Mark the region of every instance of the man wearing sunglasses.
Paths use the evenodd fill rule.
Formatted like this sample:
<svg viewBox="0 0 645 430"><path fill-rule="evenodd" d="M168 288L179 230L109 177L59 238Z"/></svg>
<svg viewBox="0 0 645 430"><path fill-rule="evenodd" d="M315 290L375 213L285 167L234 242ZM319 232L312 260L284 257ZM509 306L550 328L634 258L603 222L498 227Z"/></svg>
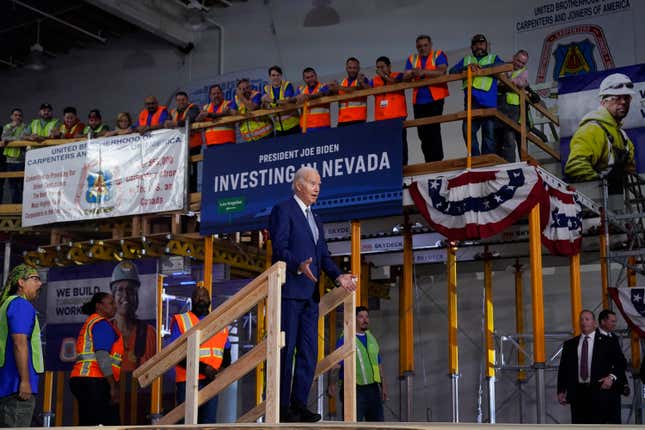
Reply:
<svg viewBox="0 0 645 430"><path fill-rule="evenodd" d="M615 209L622 208L622 179L626 171L634 171L635 167L634 158L634 146L627 134L621 127L622 121L628 114L632 97L635 93L633 89L634 85L630 78L624 74L616 73L608 76L601 82L599 91L600 101L600 107L584 116L572 138L570 145L570 154L565 167L565 173L572 181L588 181L606 178L608 182L610 198L609 207Z"/></svg>

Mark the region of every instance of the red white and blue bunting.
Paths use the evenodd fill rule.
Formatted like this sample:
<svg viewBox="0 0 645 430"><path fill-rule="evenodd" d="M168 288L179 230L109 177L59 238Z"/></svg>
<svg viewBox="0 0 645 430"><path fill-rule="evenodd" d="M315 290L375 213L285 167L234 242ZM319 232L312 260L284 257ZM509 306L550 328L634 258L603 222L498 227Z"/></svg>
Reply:
<svg viewBox="0 0 645 430"><path fill-rule="evenodd" d="M608 288L611 297L618 307L625 320L628 324L630 328L636 331L640 337L645 337L645 287L629 287L627 288Z"/></svg>
<svg viewBox="0 0 645 430"><path fill-rule="evenodd" d="M582 237L582 211L573 191L560 189L551 181L542 179L541 171L530 165L520 166L515 165L495 170L466 171L451 177L437 177L424 181L412 183L409 190L415 204L430 226L450 240L482 239L496 235L527 215L536 204L541 203L541 226L543 230L542 242L554 255L573 255L579 251Z"/></svg>

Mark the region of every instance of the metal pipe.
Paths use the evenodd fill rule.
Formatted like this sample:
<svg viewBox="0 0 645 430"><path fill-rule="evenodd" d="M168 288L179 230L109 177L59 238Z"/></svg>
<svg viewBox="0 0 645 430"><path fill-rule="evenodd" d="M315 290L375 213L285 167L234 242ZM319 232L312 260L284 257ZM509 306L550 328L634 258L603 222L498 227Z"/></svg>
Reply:
<svg viewBox="0 0 645 430"><path fill-rule="evenodd" d="M492 293L492 263L490 259L490 255L486 246L485 250L486 258L484 262L485 312L485 318L486 326L485 330L486 358L486 375L488 387L489 403L488 401L490 423L495 423L495 367L494 328L494 309Z"/></svg>
<svg viewBox="0 0 645 430"><path fill-rule="evenodd" d="M491 377L487 378L488 386L489 410L489 422L492 424L496 423L496 396L495 392L496 376Z"/></svg>
<svg viewBox="0 0 645 430"><path fill-rule="evenodd" d="M467 169L471 169L472 165L472 99L472 70L469 65L467 68L467 104L466 108L467 112L467 134L466 138L467 148L467 163L466 165Z"/></svg>
<svg viewBox="0 0 645 430"><path fill-rule="evenodd" d="M103 43L106 43L107 39L106 39L75 25L61 19L51 14L34 7L23 2L18 0L12 0L13 3L23 7L39 14L47 18L57 22L73 29L87 36L95 39Z"/></svg>
<svg viewBox="0 0 645 430"><path fill-rule="evenodd" d="M529 238L530 258L531 280L532 304L533 310L532 314L534 337L534 366L541 377L536 384L537 405L537 420L538 424L545 423L546 417L546 400L544 386L544 375L545 353L543 287L542 280L542 266L540 216L540 204L536 204L529 214Z"/></svg>
<svg viewBox="0 0 645 430"><path fill-rule="evenodd" d="M451 374L451 398L452 420L453 423L459 423L459 380L460 374Z"/></svg>
<svg viewBox="0 0 645 430"><path fill-rule="evenodd" d="M523 335L524 333L524 317L523 292L522 271L522 267L517 258L514 266L515 270L515 300L516 322L516 330L518 334ZM524 355L518 352L517 361L518 366L524 366ZM525 350L525 342L523 337L518 338L519 350ZM525 372L520 371L517 376L518 381L524 381L526 377Z"/></svg>
<svg viewBox="0 0 645 430"><path fill-rule="evenodd" d="M542 362L540 367L538 362L535 364L536 376L536 391L537 397L536 401L537 417L538 424L542 424L546 423L546 403L545 380L545 368Z"/></svg>
<svg viewBox="0 0 645 430"><path fill-rule="evenodd" d="M43 420L43 427L52 427L52 419L54 414L52 412L53 386L53 376L54 376L52 371L45 371L44 389L43 410L42 414Z"/></svg>
<svg viewBox="0 0 645 430"><path fill-rule="evenodd" d="M6 282L10 270L11 248L11 240L10 242L9 240L5 242L4 247L3 273L2 282L3 286Z"/></svg>
<svg viewBox="0 0 645 430"><path fill-rule="evenodd" d="M219 33L218 50L219 50L218 57L218 72L220 75L224 74L224 27L220 24L210 18L206 18L206 21L213 25L218 29Z"/></svg>
<svg viewBox="0 0 645 430"><path fill-rule="evenodd" d="M574 336L578 336L580 334L579 315L582 310L581 278L580 271L580 253L570 256L570 279L571 301L571 322Z"/></svg>

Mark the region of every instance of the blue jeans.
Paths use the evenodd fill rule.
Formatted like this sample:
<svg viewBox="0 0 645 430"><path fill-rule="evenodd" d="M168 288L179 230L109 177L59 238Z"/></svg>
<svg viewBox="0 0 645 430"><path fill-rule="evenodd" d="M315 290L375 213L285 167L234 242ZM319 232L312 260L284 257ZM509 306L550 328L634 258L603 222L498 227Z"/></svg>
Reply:
<svg viewBox="0 0 645 430"><path fill-rule="evenodd" d="M216 422L218 399L217 395L199 407L198 412L198 424L210 424ZM185 403L185 396L186 382L176 382L176 398L177 404ZM199 389L201 389L209 383L205 380L199 380Z"/></svg>
<svg viewBox="0 0 645 430"><path fill-rule="evenodd" d="M496 153L495 132L495 118L472 118L472 128L471 132L472 136L472 143L471 156L477 156L483 154L492 154ZM465 143L467 140L467 122L465 119L462 124L462 132ZM477 131L481 128L482 132L482 146L480 151L479 143L477 137ZM472 109L489 108L486 106L480 106L473 100Z"/></svg>

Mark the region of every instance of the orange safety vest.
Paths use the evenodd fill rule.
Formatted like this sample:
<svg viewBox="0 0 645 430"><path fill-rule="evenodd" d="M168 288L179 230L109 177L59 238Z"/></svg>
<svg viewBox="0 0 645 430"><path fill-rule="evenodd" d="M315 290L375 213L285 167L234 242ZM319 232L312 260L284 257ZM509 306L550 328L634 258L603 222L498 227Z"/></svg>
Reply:
<svg viewBox="0 0 645 430"><path fill-rule="evenodd" d="M366 96L361 98L351 99L339 103L338 123L357 121L365 121L367 118L367 100ZM346 77L341 83L341 87L358 87L358 78L353 81L351 85L348 83L348 79ZM344 91L340 90L339 93L344 95Z"/></svg>
<svg viewBox="0 0 645 430"><path fill-rule="evenodd" d="M189 148L201 147L202 143L202 134L200 129L195 131L191 131L190 136L189 144ZM176 122L185 120L187 114L190 109L194 106L191 102L180 114L176 108L171 111L171 116L172 120Z"/></svg>
<svg viewBox="0 0 645 430"><path fill-rule="evenodd" d="M229 143L235 143L236 140L235 135L235 128L231 125L225 125L221 126L216 126L205 130L205 140L207 145L211 145ZM211 113L221 113L230 106L230 102L224 99L216 109L212 102L204 106L204 111Z"/></svg>
<svg viewBox="0 0 645 430"><path fill-rule="evenodd" d="M326 105L316 106L308 109L306 115L302 115L300 119L300 125L303 130L305 127L305 121L307 129L330 127L331 123L329 104ZM318 94L323 86L319 81L314 88L310 90L310 88L306 85L301 86L301 92L305 94Z"/></svg>
<svg viewBox="0 0 645 430"><path fill-rule="evenodd" d="M398 91L377 95L375 96L374 117L376 121L381 120L397 118L407 118L407 105L404 91ZM373 82L374 87L381 87L385 85L384 80L378 75L374 77ZM391 72L390 77L395 79L402 74L398 72Z"/></svg>
<svg viewBox="0 0 645 430"><path fill-rule="evenodd" d="M69 377L80 377L103 378L104 376L97 361L94 346L92 330L95 324L101 321L107 321L115 332L117 339L113 344L109 355L111 360L113 375L115 381L119 381L122 358L124 354L124 346L122 336L119 330L108 320L96 313L88 317L80 331L76 344L76 350L77 358L71 373Z"/></svg>
<svg viewBox="0 0 645 430"><path fill-rule="evenodd" d="M62 124L61 125L59 130L61 133L61 138L72 138L76 137L76 134L83 131L85 127L83 123L79 121L69 129L67 127L64 123Z"/></svg>
<svg viewBox="0 0 645 430"><path fill-rule="evenodd" d="M425 67L421 67L421 59L419 55L410 55L408 60L413 68L429 70L436 70L437 68L435 63L438 56L442 54L441 49L436 51L431 51L425 63ZM447 83L427 86L432 96L433 100L439 100L448 96L449 94ZM416 104L418 88L414 88L413 93L413 104Z"/></svg>
<svg viewBox="0 0 645 430"><path fill-rule="evenodd" d="M200 361L211 366L216 369L220 368L222 363L224 350L228 337L228 329L227 327L204 342L200 345ZM181 314L177 314L173 317L182 335L184 333L199 322L199 318L191 312ZM176 366L176 382L186 382L186 369L180 366ZM200 374L198 379L205 379L204 375Z"/></svg>
<svg viewBox="0 0 645 430"><path fill-rule="evenodd" d="M161 114L166 108L166 106L158 106L157 110L152 114L152 118L149 126L155 126L160 125L160 120ZM139 125L146 126L148 118L150 114L147 109L143 109L139 115Z"/></svg>

